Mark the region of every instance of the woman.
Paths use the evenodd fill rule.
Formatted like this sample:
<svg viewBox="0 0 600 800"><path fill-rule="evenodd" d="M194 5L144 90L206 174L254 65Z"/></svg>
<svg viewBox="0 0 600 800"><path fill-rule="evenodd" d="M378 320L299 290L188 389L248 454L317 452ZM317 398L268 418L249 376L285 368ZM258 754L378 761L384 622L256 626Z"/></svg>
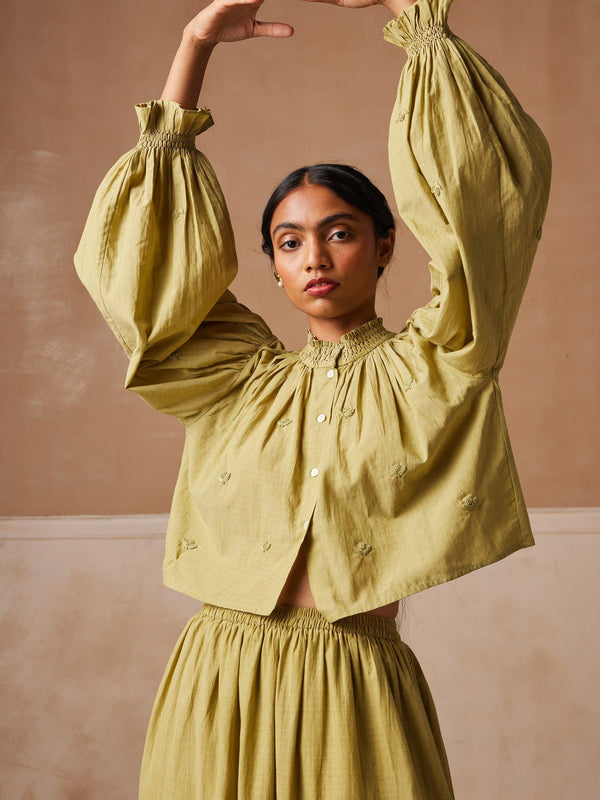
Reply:
<svg viewBox="0 0 600 800"><path fill-rule="evenodd" d="M137 106L142 134L137 147L117 162L98 190L76 258L78 272L131 359L125 384L158 410L177 416L186 428L186 442L168 528L164 569L165 584L205 602L181 636L161 685L148 731L140 787L141 800L305 799L348 800L445 800L454 794L434 706L416 658L400 638L395 622L399 599L494 561L534 543L507 436L497 379L540 235L549 187L550 161L546 140L496 72L447 28L448 0L386 0L393 16L384 37L408 51L390 126L390 165L399 212L431 256L432 300L413 314L400 334L387 331L375 313L376 284L394 252L394 223L384 198L365 177L348 167L327 164L295 171L278 186L263 213L263 250L270 256L277 282L309 321L306 347L287 352L262 319L238 302L227 288L236 274L235 250L225 204L208 160L194 148L194 137L213 122L207 109L195 110L205 68L215 44L263 35L290 36L290 26L255 21L261 0L215 0L187 26L160 101ZM369 0L342 0L338 5L369 5Z"/></svg>

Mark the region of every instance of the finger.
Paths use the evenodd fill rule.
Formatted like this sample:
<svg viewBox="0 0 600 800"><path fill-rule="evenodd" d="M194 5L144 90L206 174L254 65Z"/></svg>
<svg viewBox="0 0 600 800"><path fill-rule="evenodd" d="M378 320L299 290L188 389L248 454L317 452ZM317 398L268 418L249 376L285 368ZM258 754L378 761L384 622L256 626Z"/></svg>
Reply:
<svg viewBox="0 0 600 800"><path fill-rule="evenodd" d="M358 8L380 4L380 0L358 0L303 0L303 2L320 3L329 4L341 7L342 8Z"/></svg>
<svg viewBox="0 0 600 800"><path fill-rule="evenodd" d="M289 24L274 22L261 22L255 20L254 27L254 36L266 36L279 38L292 36L294 33L294 29Z"/></svg>

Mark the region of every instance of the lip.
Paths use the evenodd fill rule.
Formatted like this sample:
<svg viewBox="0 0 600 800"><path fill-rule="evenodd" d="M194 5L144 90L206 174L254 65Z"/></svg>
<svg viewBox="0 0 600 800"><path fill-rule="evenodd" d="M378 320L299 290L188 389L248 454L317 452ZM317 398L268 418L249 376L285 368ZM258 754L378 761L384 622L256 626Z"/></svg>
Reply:
<svg viewBox="0 0 600 800"><path fill-rule="evenodd" d="M308 282L304 288L305 292L316 297L322 297L335 289L339 284L329 278L313 278L313 280Z"/></svg>
<svg viewBox="0 0 600 800"><path fill-rule="evenodd" d="M338 284L328 283L324 284L319 284L311 287L304 292L310 296L317 297L323 297L327 296L337 288Z"/></svg>
<svg viewBox="0 0 600 800"><path fill-rule="evenodd" d="M314 297L325 297L335 290L339 284L331 281L322 281L320 282L313 282L312 285L308 285L305 289L305 293Z"/></svg>

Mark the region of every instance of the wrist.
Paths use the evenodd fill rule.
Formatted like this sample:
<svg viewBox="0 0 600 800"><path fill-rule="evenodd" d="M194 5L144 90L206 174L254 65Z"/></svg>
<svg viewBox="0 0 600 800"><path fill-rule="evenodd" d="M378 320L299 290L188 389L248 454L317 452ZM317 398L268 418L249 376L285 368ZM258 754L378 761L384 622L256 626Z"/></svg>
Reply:
<svg viewBox="0 0 600 800"><path fill-rule="evenodd" d="M181 46L189 50L191 54L195 54L199 57L208 57L218 42L209 39L203 36L202 32L194 29L187 25L184 29L181 42Z"/></svg>

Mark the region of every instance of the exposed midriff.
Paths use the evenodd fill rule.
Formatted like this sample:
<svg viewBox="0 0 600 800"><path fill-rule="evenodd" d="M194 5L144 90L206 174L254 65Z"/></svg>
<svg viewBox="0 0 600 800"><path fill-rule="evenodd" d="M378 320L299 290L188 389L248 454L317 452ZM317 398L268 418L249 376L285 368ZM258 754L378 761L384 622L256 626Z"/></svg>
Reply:
<svg viewBox="0 0 600 800"><path fill-rule="evenodd" d="M277 601L277 605L282 606L306 607L317 608L310 588L303 545L300 550ZM366 613L395 618L399 609L399 600L387 605L367 611Z"/></svg>

